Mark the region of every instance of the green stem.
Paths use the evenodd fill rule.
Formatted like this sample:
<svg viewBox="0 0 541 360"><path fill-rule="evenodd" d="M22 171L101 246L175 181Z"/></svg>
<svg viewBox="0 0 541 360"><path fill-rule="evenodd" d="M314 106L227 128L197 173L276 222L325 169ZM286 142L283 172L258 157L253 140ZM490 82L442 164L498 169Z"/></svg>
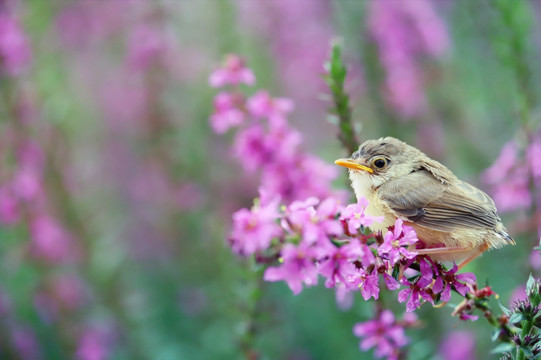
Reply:
<svg viewBox="0 0 541 360"><path fill-rule="evenodd" d="M343 146L349 153L353 153L357 149L358 143L352 121L352 111L349 102L349 97L345 90L345 79L347 74L347 70L342 59L342 49L339 41L333 41L330 59L326 62L325 67L327 74L324 78L332 94L333 104L329 109L329 113L338 117L338 125L339 131L338 138Z"/></svg>

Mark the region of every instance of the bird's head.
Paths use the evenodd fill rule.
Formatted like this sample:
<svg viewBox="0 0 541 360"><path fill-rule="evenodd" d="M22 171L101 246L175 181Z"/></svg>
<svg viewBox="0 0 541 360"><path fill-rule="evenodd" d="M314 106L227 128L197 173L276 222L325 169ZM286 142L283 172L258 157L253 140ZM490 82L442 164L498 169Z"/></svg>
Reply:
<svg viewBox="0 0 541 360"><path fill-rule="evenodd" d="M368 140L361 144L358 150L354 152L350 158L339 159L334 162L337 164L349 168L350 177L355 188L356 182L362 182L374 188L378 188L382 184L390 180L406 175L419 168L418 159L426 156L417 149L395 138L390 137L386 137L375 140Z"/></svg>

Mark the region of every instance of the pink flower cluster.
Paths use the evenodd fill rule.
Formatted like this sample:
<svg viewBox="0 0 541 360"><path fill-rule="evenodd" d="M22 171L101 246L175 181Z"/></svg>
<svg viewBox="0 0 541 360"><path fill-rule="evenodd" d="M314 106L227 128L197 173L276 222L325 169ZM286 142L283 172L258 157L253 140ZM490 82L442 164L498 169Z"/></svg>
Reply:
<svg viewBox="0 0 541 360"><path fill-rule="evenodd" d="M369 17L369 30L378 46L381 60L386 72L385 91L388 102L394 107L397 113L405 117L412 117L420 114L426 106L426 100L424 92L424 81L421 68L418 62L424 57L440 58L447 49L449 41L445 26L436 13L431 2L427 0L418 0L411 2L396 0L375 0L370 2Z"/></svg>
<svg viewBox="0 0 541 360"><path fill-rule="evenodd" d="M391 360L395 360L399 359L400 349L404 346L409 343L409 338L405 336L404 328L412 326L417 322L417 317L413 314L407 314L402 321L397 321L391 310L382 310L375 319L364 322L358 323L354 326L353 331L354 335L363 338L360 344L360 349L364 351L375 347L374 355L378 358L385 357Z"/></svg>
<svg viewBox="0 0 541 360"><path fill-rule="evenodd" d="M472 273L455 274L458 269L456 265L449 270L427 257L419 257L408 249L418 241L415 231L398 219L384 235L363 235L364 229L381 219L366 215L367 200L362 199L356 204L351 204L345 207L332 197L320 201L316 198L293 202L289 206L280 208L279 198L262 192L262 196L251 209L242 209L233 214L233 230L229 239L232 249L238 254L245 256L255 254L258 261L274 264L265 270L264 279L268 281L284 281L295 294L301 293L303 286L317 285L319 275L324 276L326 288L339 287L349 291L359 290L365 300L379 297L381 278L388 290L397 290L402 286L406 287L398 293L398 302L406 302L406 311L412 312L425 301L433 304L437 301L449 302L452 287L464 297L476 280ZM407 269L406 276L392 277L401 270ZM418 271L409 268L413 264L418 265Z"/></svg>
<svg viewBox="0 0 541 360"><path fill-rule="evenodd" d="M283 201L288 203L294 200L304 200L311 196L325 198L334 194L331 188L331 182L338 174L338 169L301 150L302 138L300 133L288 125L287 116L293 109L293 103L289 99L271 97L268 92L261 90L248 98L235 87L240 84L252 85L255 81L254 73L244 65L244 61L236 55L228 55L223 68L218 69L210 75L209 81L212 86L218 87L229 86L229 90L218 93L214 99L214 111L209 120L215 132L221 134L232 128L238 128L233 147L235 155L240 161L244 169L249 173L259 170L262 176L262 187L271 193L280 195Z"/></svg>
<svg viewBox="0 0 541 360"><path fill-rule="evenodd" d="M13 15L6 11L0 10L0 74L5 71L8 75L17 75L29 64L31 57L31 51L29 41L22 28L19 22Z"/></svg>
<svg viewBox="0 0 541 360"><path fill-rule="evenodd" d="M491 186L491 192L495 202L499 210L504 212L524 209L528 209L532 204L534 195L531 190L530 186L533 185L537 187L541 186L541 136L536 136L526 149L523 152L514 141L507 142L502 149L499 156L490 168L484 171L482 178L485 183Z"/></svg>

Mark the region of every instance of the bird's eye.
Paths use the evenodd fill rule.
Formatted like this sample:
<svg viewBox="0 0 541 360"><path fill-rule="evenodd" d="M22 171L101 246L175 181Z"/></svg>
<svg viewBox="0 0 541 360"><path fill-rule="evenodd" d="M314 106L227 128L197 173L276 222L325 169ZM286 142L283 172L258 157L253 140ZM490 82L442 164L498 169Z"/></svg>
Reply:
<svg viewBox="0 0 541 360"><path fill-rule="evenodd" d="M373 162L373 164L376 168L380 169L384 168L387 164L387 160L384 158L376 158Z"/></svg>

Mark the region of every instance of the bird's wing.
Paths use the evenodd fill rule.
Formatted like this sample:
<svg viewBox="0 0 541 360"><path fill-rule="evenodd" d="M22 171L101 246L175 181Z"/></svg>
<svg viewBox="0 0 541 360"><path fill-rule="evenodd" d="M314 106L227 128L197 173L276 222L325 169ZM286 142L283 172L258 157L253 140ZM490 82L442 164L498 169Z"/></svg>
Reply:
<svg viewBox="0 0 541 360"><path fill-rule="evenodd" d="M396 214L400 218L431 229L448 232L458 228L494 228L500 220L498 216L492 199L482 191L460 180L452 185L445 185L425 171L418 171L398 179L391 180L382 185L378 190L379 195Z"/></svg>

